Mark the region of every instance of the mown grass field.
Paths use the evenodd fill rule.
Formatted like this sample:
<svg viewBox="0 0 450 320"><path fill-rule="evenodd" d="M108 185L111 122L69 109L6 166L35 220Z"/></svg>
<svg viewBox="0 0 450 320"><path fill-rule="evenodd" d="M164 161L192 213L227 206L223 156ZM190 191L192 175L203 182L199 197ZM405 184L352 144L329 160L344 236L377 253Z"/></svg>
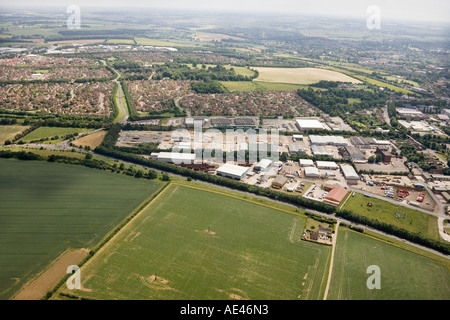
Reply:
<svg viewBox="0 0 450 320"><path fill-rule="evenodd" d="M440 240L438 229L437 218L422 212L399 205L396 205L386 201L371 197L370 199L359 193L355 193L355 196L350 197L343 208L343 209L347 209L366 217L393 225L415 233L420 233L432 239L436 240ZM371 208L366 204L372 203Z"/></svg>
<svg viewBox="0 0 450 320"><path fill-rule="evenodd" d="M101 144L107 132L105 131L99 131L94 133L93 133L74 140L74 141L71 142L76 146L78 146L82 148L88 146L89 146L92 151L94 149Z"/></svg>
<svg viewBox="0 0 450 320"><path fill-rule="evenodd" d="M61 127L40 127L35 130L31 132L21 139L19 139L25 142L29 142L48 138L49 140L43 142L45 143L55 143L63 141L65 136L69 134L89 132L94 129L79 128ZM51 139L57 136L60 137L57 139Z"/></svg>
<svg viewBox="0 0 450 320"><path fill-rule="evenodd" d="M344 228L339 228L337 243L330 290L328 296L328 300L416 300L420 299L429 300L450 300L450 262L439 261L422 255L417 254ZM367 274L367 268L372 265L377 265L380 269L380 279L381 289L368 289L366 283L371 274Z"/></svg>
<svg viewBox="0 0 450 320"><path fill-rule="evenodd" d="M138 216L82 268L82 290L64 290L68 294L97 299L321 299L326 281L326 268L331 248L299 240L306 219L244 200L211 191L200 190L172 184Z"/></svg>
<svg viewBox="0 0 450 320"><path fill-rule="evenodd" d="M266 82L258 81L220 81L221 84L231 92L242 92L265 91L295 91L301 89L307 88L307 85L303 85L286 83Z"/></svg>
<svg viewBox="0 0 450 320"><path fill-rule="evenodd" d="M161 182L155 181L143 180L83 167L54 163L5 159L0 159L0 241L1 245L0 256L0 299L9 299L26 283L46 268L63 252L69 248L93 248L117 225L147 198L161 187Z"/></svg>
<svg viewBox="0 0 450 320"><path fill-rule="evenodd" d="M281 83L304 84L304 85L316 83L322 80L331 81L338 81L356 83L360 83L360 81L342 73L330 70L315 68L281 68L259 67L253 67L259 72L259 76L254 81L272 82Z"/></svg>
<svg viewBox="0 0 450 320"><path fill-rule="evenodd" d="M0 127L0 145L4 144L6 140L8 140L12 141L12 140L16 135L21 133L29 127L27 126L17 126L3 125L1 126Z"/></svg>
<svg viewBox="0 0 450 320"><path fill-rule="evenodd" d="M195 47L199 45L193 43L187 42L184 43L180 42L174 42L161 40L157 39L143 38L135 38L137 45L151 46L172 47Z"/></svg>

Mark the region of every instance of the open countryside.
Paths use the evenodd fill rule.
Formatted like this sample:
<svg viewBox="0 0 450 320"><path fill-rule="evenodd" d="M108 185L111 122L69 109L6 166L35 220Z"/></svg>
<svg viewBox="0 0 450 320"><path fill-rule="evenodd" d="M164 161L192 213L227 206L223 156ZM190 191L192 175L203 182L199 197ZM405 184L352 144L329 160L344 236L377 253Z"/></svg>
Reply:
<svg viewBox="0 0 450 320"><path fill-rule="evenodd" d="M171 185L128 227L90 263L82 270L86 280L82 283L83 290L65 293L96 299L285 299L319 299L325 283L325 269L330 251L330 247L299 241L306 219L229 197L178 185Z"/></svg>
<svg viewBox="0 0 450 320"><path fill-rule="evenodd" d="M360 81L338 72L316 68L274 68L256 67L255 69L259 72L259 76L255 80L255 81L300 84L311 84L316 83L322 80L327 81L334 81L356 83L361 83Z"/></svg>
<svg viewBox="0 0 450 320"><path fill-rule="evenodd" d="M0 159L1 168L0 173L0 205L2 253L0 255L0 299L9 299L31 279L52 263L62 252L70 248L80 248L92 249L117 225L123 220L137 207L161 187L161 183L145 181L82 167L44 162L28 162Z"/></svg>
<svg viewBox="0 0 450 320"><path fill-rule="evenodd" d="M276 2L249 0L222 10L210 2L193 0L173 8L158 8L148 1L137 8L131 1L126 7L112 6L104 0L93 0L81 6L81 25L70 27L69 9L60 2L48 0L49 6L28 6L22 1L0 5L0 300L155 300L146 310L153 314L165 312L167 318L179 318L180 308L160 309L160 300L227 300L249 303L265 300L272 318L323 316L320 308L297 305L303 300L450 300L450 79L448 1L438 0L430 7L418 0L417 7L401 0L402 11L382 5L382 29L370 29L363 16L346 14L359 9L348 0L332 1L316 12L306 13L298 3L289 5L290 14L281 12L286 0ZM297 300L284 317L270 306L272 300ZM81 267L80 288L70 289L67 266ZM380 288L368 287L371 267L379 271ZM424 20L414 18L413 13L429 16ZM407 14L412 23L402 21ZM323 15L325 8L334 14ZM393 16L388 24L385 15Z"/></svg>

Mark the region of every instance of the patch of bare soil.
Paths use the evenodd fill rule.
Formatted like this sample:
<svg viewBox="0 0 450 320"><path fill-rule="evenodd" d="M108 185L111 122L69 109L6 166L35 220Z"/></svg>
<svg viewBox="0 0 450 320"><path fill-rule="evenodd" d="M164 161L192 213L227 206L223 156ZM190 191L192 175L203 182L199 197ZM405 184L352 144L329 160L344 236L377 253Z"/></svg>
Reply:
<svg viewBox="0 0 450 320"><path fill-rule="evenodd" d="M26 284L23 288L12 300L39 300L49 291L53 289L66 274L67 268L72 265L78 265L83 259L87 257L89 251L85 248L80 250L75 250L67 251L54 261L50 267L37 277Z"/></svg>

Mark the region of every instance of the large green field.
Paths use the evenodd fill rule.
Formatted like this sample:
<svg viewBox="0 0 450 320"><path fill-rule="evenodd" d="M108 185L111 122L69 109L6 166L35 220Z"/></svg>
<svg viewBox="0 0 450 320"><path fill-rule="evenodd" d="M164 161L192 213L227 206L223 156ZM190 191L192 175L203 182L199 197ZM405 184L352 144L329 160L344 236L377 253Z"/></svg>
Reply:
<svg viewBox="0 0 450 320"><path fill-rule="evenodd" d="M220 81L221 84L231 92L242 92L265 91L295 91L299 89L309 88L305 85L285 83L268 82L258 81Z"/></svg>
<svg viewBox="0 0 450 320"><path fill-rule="evenodd" d="M16 135L21 133L29 127L27 126L15 126L3 125L1 126L0 127L0 145L4 144L6 140L12 140Z"/></svg>
<svg viewBox="0 0 450 320"><path fill-rule="evenodd" d="M423 299L450 300L450 264L447 259L447 264L403 249L344 228L339 229L330 290L327 299L334 300L350 299L355 300L410 300ZM373 264L380 268L380 289L368 289L366 283L372 273L368 274L366 269Z"/></svg>
<svg viewBox="0 0 450 320"><path fill-rule="evenodd" d="M21 140L25 142L35 141L41 139L50 139L51 143L55 143L63 140L66 135L76 133L82 133L87 132L94 129L79 128L61 127L40 127L25 136ZM51 139L56 137L57 135L59 139Z"/></svg>
<svg viewBox="0 0 450 320"><path fill-rule="evenodd" d="M94 248L104 236L123 220L137 207L161 187L161 183L157 181L142 180L88 168L55 163L0 159L0 241L1 245L0 256L0 299L9 299L29 280L39 273L68 248Z"/></svg>
<svg viewBox="0 0 450 320"><path fill-rule="evenodd" d="M172 184L139 215L88 262L82 268L82 290L65 289L65 293L93 299L281 299L321 299L326 281L326 269L331 247L299 240L305 223L305 218L223 194Z"/></svg>
<svg viewBox="0 0 450 320"><path fill-rule="evenodd" d="M366 217L393 225L415 233L420 233L432 239L436 240L440 239L438 228L437 217L412 209L400 205L396 205L387 201L371 197L370 199L359 193L355 193L355 197L350 197L343 208L344 209L350 210ZM368 203L372 203L372 207L368 206Z"/></svg>

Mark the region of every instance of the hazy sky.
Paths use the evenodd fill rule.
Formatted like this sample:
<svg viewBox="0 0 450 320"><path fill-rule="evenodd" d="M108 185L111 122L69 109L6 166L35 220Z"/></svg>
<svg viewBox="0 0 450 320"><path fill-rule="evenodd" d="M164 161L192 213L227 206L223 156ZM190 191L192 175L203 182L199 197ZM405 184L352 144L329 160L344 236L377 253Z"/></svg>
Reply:
<svg viewBox="0 0 450 320"><path fill-rule="evenodd" d="M53 5L62 6L77 5L81 8L90 6L107 7L129 7L138 6L165 8L178 8L205 9L217 11L232 11L236 10L243 11L284 12L293 13L318 14L342 16L369 17L369 15L365 10L371 5L377 5L381 10L381 17L389 19L425 20L444 21L450 22L450 0L163 0L48 0L16 0L7 4L10 5L39 6L48 5Z"/></svg>

